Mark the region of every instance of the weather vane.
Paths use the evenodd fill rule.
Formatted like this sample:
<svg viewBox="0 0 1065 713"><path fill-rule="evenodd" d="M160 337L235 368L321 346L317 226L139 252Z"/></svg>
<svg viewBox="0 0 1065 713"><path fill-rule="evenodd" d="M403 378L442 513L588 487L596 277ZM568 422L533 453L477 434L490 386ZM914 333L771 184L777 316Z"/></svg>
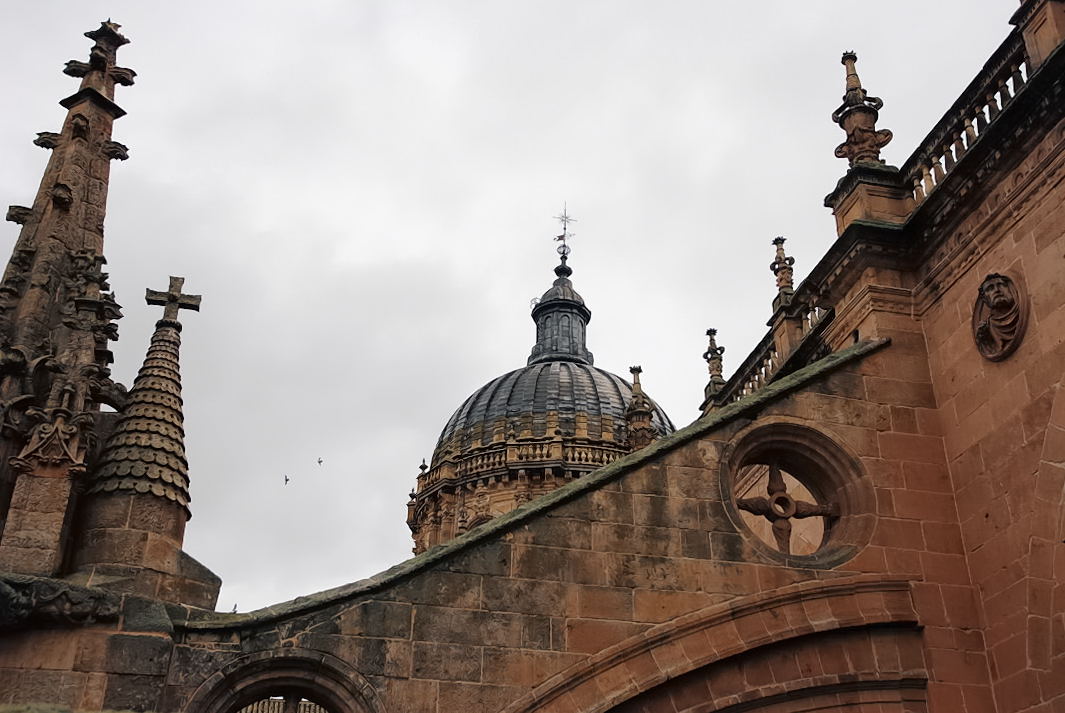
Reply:
<svg viewBox="0 0 1065 713"><path fill-rule="evenodd" d="M562 234L555 236L554 240L562 242L557 251L564 260L570 254L571 250L567 243L568 239L574 237L576 233L569 231L569 224L577 221L576 219L568 215L565 201L562 213L554 218L562 224Z"/></svg>

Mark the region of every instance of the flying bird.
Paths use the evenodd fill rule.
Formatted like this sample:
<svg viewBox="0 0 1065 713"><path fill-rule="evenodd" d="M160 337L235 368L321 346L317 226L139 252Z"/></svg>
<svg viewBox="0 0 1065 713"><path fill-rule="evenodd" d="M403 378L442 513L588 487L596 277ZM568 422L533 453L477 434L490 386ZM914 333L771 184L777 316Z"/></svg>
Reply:
<svg viewBox="0 0 1065 713"><path fill-rule="evenodd" d="M284 476L284 482L286 486L288 484L290 480L289 476L285 475Z"/></svg>
<svg viewBox="0 0 1065 713"><path fill-rule="evenodd" d="M317 460L317 464L320 466L322 465L324 461L323 460L320 456Z"/></svg>

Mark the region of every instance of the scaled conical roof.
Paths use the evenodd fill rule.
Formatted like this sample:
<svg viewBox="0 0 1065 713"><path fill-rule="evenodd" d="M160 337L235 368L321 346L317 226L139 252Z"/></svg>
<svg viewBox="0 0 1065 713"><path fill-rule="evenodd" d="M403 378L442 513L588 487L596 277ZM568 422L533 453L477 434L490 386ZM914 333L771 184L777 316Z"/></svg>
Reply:
<svg viewBox="0 0 1065 713"><path fill-rule="evenodd" d="M179 370L180 324L173 320L164 319L158 322L143 364L129 394L130 400L103 449L88 491L94 493L127 490L164 497L180 504L188 511L189 497L184 437L180 374Z"/></svg>

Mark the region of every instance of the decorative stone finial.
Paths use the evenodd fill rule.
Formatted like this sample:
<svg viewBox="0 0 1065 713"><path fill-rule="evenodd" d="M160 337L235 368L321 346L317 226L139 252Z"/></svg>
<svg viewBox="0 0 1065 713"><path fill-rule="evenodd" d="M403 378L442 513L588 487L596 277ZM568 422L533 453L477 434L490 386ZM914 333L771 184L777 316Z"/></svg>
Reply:
<svg viewBox="0 0 1065 713"><path fill-rule="evenodd" d="M200 295L186 295L181 292L184 281L183 277L170 276L169 290L165 292L146 289L146 302L150 305L159 305L164 306L164 316L157 324L164 323L168 326L172 326L179 330L181 326L178 320L178 309L190 309L194 311L199 311L202 298Z"/></svg>
<svg viewBox="0 0 1065 713"><path fill-rule="evenodd" d="M637 450L648 445L657 438L657 434L652 424L652 418L654 406L649 397L644 392L640 382L641 366L630 366L630 373L633 377L632 397L626 409L625 415L628 433L627 444L630 450Z"/></svg>
<svg viewBox="0 0 1065 713"><path fill-rule="evenodd" d="M707 398L717 394L726 383L722 375L723 369L723 362L722 358L725 348L716 344L717 329L711 328L706 331L709 342L708 348L702 356L708 362L709 380L704 392Z"/></svg>
<svg viewBox="0 0 1065 713"><path fill-rule="evenodd" d="M833 112L832 119L847 133L847 140L835 148L835 155L839 158L847 158L851 167L860 163L884 163L879 157L880 149L891 141L893 134L888 129L877 130L875 126L883 101L877 97L870 96L862 86L855 68L857 56L852 50L842 54L842 63L846 68L846 91L841 106Z"/></svg>
<svg viewBox="0 0 1065 713"><path fill-rule="evenodd" d="M770 268L775 276L779 296L790 295L794 292L793 279L793 272L794 258L786 255L783 247L786 240L783 236L778 236L770 242L776 249L774 261L770 264Z"/></svg>
<svg viewBox="0 0 1065 713"><path fill-rule="evenodd" d="M648 423L653 410L653 406L650 400L643 391L640 381L640 375L642 372L642 367L637 365L630 367L630 373L633 377L633 396L627 409L629 412L638 411L642 412L646 411L648 418Z"/></svg>

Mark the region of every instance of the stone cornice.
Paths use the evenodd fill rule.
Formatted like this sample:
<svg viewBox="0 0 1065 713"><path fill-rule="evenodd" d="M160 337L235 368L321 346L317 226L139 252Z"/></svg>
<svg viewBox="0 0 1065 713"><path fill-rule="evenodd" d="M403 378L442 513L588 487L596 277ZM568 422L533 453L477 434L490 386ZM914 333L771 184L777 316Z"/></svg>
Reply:
<svg viewBox="0 0 1065 713"><path fill-rule="evenodd" d="M824 202L825 207L836 208L845 197L852 193L859 183L876 185L893 188L899 188L903 186L899 169L895 167L881 164L859 163L850 168L846 174L841 178L832 192L825 197Z"/></svg>
<svg viewBox="0 0 1065 713"><path fill-rule="evenodd" d="M69 110L73 108L84 101L88 101L103 109L110 114L112 118L116 119L125 115L126 111L93 87L84 87L74 94L64 99L59 102L61 106Z"/></svg>
<svg viewBox="0 0 1065 713"><path fill-rule="evenodd" d="M837 313L836 318L826 331L826 341L830 344L839 343L845 340L844 334L852 330L874 311L908 315L913 314L914 308L913 290L907 288L870 284L865 284Z"/></svg>
<svg viewBox="0 0 1065 713"><path fill-rule="evenodd" d="M873 263L890 263L898 265L907 253L906 239L903 227L892 223L857 220L852 222L814 267L796 290L796 298L801 299L814 292L826 296L825 303L832 305L835 301L828 295L841 293L840 282L846 282L846 276Z"/></svg>
<svg viewBox="0 0 1065 713"><path fill-rule="evenodd" d="M1063 2L1063 0L1025 0L1015 13L1010 17L1009 24L1016 26L1021 26L1029 20L1044 3L1049 2Z"/></svg>

